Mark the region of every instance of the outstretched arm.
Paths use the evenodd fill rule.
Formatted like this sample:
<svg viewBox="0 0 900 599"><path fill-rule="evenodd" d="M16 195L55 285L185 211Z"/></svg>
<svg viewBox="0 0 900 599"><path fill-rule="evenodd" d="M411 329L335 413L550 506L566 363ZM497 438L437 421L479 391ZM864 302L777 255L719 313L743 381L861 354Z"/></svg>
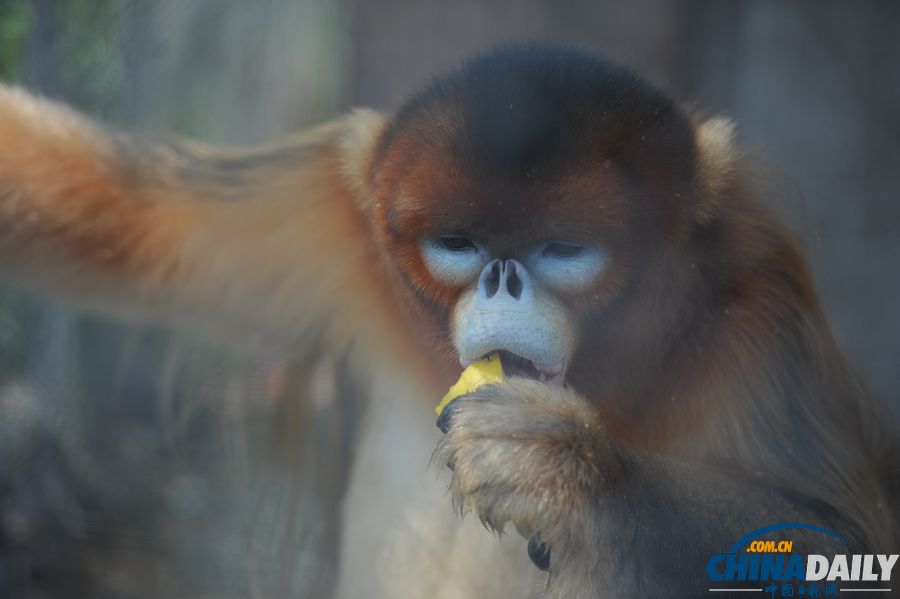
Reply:
<svg viewBox="0 0 900 599"><path fill-rule="evenodd" d="M709 588L705 565L713 555L726 552L739 538L763 526L783 522L805 522L839 530L841 526L822 505L745 473L720 471L708 465L677 461L630 450L610 438L592 406L574 392L523 379L511 379L508 383L483 388L450 404L450 425L435 454L435 461L449 464L453 472L451 490L458 509L474 511L488 527L501 531L508 522L530 540L529 551L537 566L549 566L548 598L700 596ZM832 539L813 532L791 532L795 550L825 553L836 548Z"/></svg>
<svg viewBox="0 0 900 599"><path fill-rule="evenodd" d="M384 349L386 331L398 331L395 311L364 216L359 178L383 120L375 112L361 111L270 146L243 151L217 149L188 143L153 145L112 133L65 107L0 84L0 275L19 283L96 308L142 319L189 321L245 339L250 335L289 345L345 345L351 338L371 337Z"/></svg>

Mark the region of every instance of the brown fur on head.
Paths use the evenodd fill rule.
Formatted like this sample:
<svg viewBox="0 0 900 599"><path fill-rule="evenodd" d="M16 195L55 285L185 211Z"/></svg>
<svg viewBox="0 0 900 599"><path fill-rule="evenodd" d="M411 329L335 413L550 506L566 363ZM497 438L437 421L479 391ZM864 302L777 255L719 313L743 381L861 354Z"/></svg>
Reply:
<svg viewBox="0 0 900 599"><path fill-rule="evenodd" d="M533 46L504 48L474 60L412 97L391 120L379 140L371 173L374 229L407 289L407 301L428 325L427 339L444 355L448 371L457 373L455 351L447 342L454 307L466 285L437 281L422 261L421 239L460 232L483 244L488 256L521 259L541 241L559 239L602 248L610 256L604 274L587 287L557 292L569 312L579 337L570 365L570 382L586 390L597 386L584 378L602 362L615 372L614 345L599 345L593 341L604 332L606 318L630 303L654 268L675 256L683 262L690 249L692 233L715 214L717 198L731 181L734 160L729 125L721 119L695 125L670 99L623 69L567 49ZM676 280L670 289L655 287L673 305L685 292ZM652 344L666 343L666 328L655 328L658 339L640 341ZM649 312L638 319L670 318ZM614 326L641 327L643 322L618 323ZM637 344L640 353L657 349Z"/></svg>

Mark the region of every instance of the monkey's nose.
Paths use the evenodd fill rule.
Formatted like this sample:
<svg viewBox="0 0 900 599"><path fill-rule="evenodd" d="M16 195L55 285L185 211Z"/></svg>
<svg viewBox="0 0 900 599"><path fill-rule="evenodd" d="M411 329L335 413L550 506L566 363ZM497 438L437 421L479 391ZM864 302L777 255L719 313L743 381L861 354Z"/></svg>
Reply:
<svg viewBox="0 0 900 599"><path fill-rule="evenodd" d="M514 300L519 300L530 287L530 279L526 269L521 263L513 259L503 260L495 259L486 265L479 278L479 291L484 294L485 299L490 299L500 295L508 295Z"/></svg>

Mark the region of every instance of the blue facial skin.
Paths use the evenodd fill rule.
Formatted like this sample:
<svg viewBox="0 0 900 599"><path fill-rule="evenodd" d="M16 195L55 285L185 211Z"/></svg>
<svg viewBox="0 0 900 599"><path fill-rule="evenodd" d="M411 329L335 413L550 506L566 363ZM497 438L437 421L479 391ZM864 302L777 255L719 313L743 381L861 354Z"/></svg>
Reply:
<svg viewBox="0 0 900 599"><path fill-rule="evenodd" d="M545 241L528 251L520 261L506 257L500 260L493 256L479 243L464 235L448 233L444 235L426 238L420 242L420 252L431 275L448 285L465 288L454 308L452 331L454 345L463 363L471 362L492 351L504 350L530 361L540 370L546 368L552 382L562 384L565 364L574 346L576 333L571 315L558 296L583 290L593 284L603 272L608 261L607 254L602 248L582 246L571 242Z"/></svg>
<svg viewBox="0 0 900 599"><path fill-rule="evenodd" d="M587 247L561 242L550 241L535 249L525 260L525 264L534 278L553 290L565 292L575 292L580 291L592 285L604 270L608 261L608 254L600 247Z"/></svg>
<svg viewBox="0 0 900 599"><path fill-rule="evenodd" d="M443 237L429 238L420 242L420 249L427 268L432 276L448 285L462 285L475 279L478 275L489 258L483 248L474 242L462 237ZM464 240L471 244L456 248L447 247L446 239Z"/></svg>
<svg viewBox="0 0 900 599"><path fill-rule="evenodd" d="M565 292L577 292L593 284L606 267L608 255L602 248L581 246L566 242L548 241L533 249L523 261L532 276L550 289ZM448 285L462 285L474 280L491 257L478 242L460 236L426 238L419 244L425 264L432 276Z"/></svg>

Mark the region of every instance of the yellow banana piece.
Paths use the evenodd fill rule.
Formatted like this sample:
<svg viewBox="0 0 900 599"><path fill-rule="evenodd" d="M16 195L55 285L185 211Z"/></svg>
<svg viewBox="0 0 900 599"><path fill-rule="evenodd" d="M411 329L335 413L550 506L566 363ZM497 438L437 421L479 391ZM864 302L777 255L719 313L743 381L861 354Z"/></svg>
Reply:
<svg viewBox="0 0 900 599"><path fill-rule="evenodd" d="M486 385L502 383L505 379L499 354L494 353L482 360L474 362L465 369L458 380L449 390L436 407L435 412L439 416L445 407L454 399Z"/></svg>

